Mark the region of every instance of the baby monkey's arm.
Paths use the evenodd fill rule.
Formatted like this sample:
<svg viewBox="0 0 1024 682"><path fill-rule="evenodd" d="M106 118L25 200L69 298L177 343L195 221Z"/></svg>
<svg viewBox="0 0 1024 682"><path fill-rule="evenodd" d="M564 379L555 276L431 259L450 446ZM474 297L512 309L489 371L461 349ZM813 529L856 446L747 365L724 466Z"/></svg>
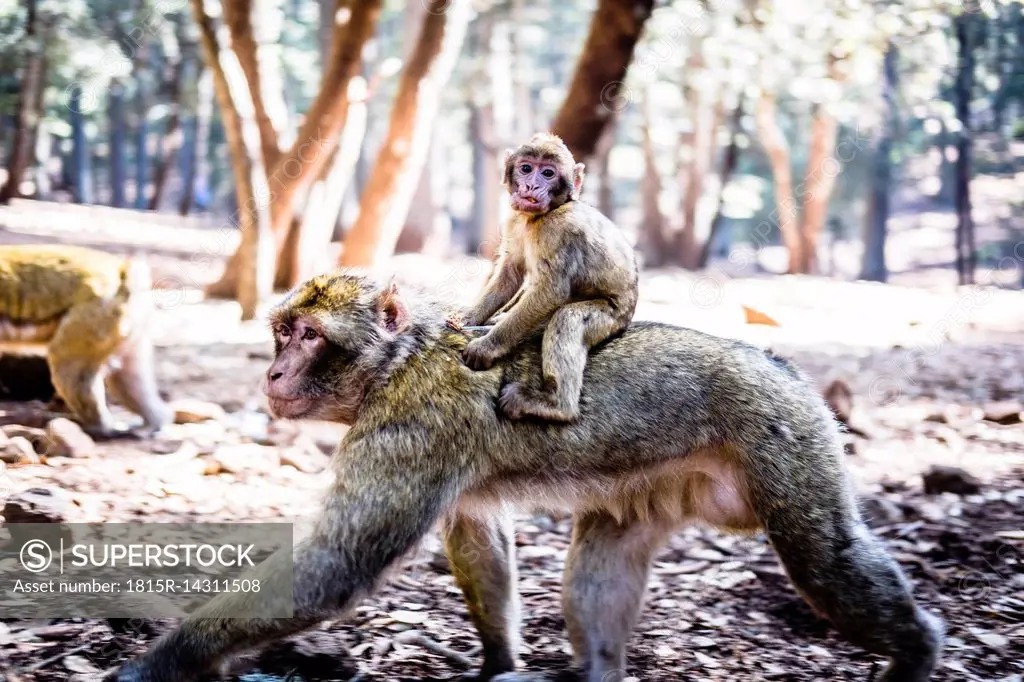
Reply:
<svg viewBox="0 0 1024 682"><path fill-rule="evenodd" d="M487 369L498 359L506 354L551 318L555 311L570 301L571 289L568 279L564 276L549 276L557 270L551 269L535 280L531 280L514 306L510 308L484 337L470 342L464 352L464 360L472 369Z"/></svg>
<svg viewBox="0 0 1024 682"><path fill-rule="evenodd" d="M463 314L462 323L468 326L482 325L510 300L523 284L523 274L522 269L507 252L503 252L496 265L495 269L478 301Z"/></svg>

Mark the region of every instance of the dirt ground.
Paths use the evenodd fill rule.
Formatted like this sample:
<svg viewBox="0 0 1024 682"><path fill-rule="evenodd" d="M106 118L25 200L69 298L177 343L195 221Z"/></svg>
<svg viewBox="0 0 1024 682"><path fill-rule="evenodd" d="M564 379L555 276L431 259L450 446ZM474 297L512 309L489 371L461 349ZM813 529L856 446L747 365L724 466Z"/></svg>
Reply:
<svg viewBox="0 0 1024 682"><path fill-rule="evenodd" d="M696 275L665 270L644 274L639 318L669 321L748 340L791 357L822 386L835 377L845 380L855 395L847 460L870 522L906 570L920 600L947 620L949 644L936 681L1024 681L1024 426L1019 420L1024 391L1024 293L989 289L915 288L849 283L810 278L740 278L720 270ZM54 491L68 521L308 521L328 480L323 468L343 430L326 424L271 421L257 384L272 351L263 322L240 323L233 303L203 301L197 288L217 275L218 259L197 260L193 241L151 243L162 228L150 225L141 249L151 252L158 285L158 375L170 400L194 399L218 404L225 413L212 421L171 426L155 438L104 442L92 457L49 457L37 464L10 465L3 473L3 498L39 488ZM636 680L876 680L882 662L845 642L795 595L763 537L739 538L691 527L676 534L656 560L648 599L629 650L630 672ZM257 682L281 679L456 680L466 662L478 663L477 640L434 536L350 617L234 665L229 678ZM10 681L85 679L141 651L166 623L128 629L123 622L101 620L0 620L0 669ZM523 515L516 528L524 608L522 660L528 668L559 669L570 656L559 608L560 575L571 524L565 517ZM471 259L441 263L418 257L399 257L391 267L403 284L418 284L445 296L471 296L486 274L486 264ZM977 478L977 493L925 494L921 474L937 463L962 468ZM0 403L0 424L40 425L47 415L42 404ZM0 243L55 237L22 226L0 234ZM124 244L123 235L88 234L60 238L100 245ZM778 324L749 324L757 312ZM212 238L200 226L191 238Z"/></svg>

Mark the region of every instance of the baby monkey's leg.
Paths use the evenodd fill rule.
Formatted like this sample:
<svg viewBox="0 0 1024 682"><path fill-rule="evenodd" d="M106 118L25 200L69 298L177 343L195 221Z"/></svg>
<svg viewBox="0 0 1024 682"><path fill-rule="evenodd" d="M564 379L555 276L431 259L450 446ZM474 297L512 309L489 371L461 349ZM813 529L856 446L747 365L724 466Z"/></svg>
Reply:
<svg viewBox="0 0 1024 682"><path fill-rule="evenodd" d="M503 411L511 418L518 419L528 415L551 421L570 422L579 416L579 402L583 379L583 374L590 348L624 328L626 324L606 300L589 300L567 304L555 312L545 329L542 346L543 384L539 391L521 383L513 383L504 388L500 402Z"/></svg>

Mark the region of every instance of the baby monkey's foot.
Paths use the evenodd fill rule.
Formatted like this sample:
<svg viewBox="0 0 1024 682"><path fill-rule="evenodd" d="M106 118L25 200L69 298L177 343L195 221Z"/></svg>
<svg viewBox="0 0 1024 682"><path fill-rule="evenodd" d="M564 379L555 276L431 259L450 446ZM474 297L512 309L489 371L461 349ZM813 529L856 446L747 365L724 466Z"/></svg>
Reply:
<svg viewBox="0 0 1024 682"><path fill-rule="evenodd" d="M578 409L566 408L558 405L555 396L547 392L535 389L521 382L513 382L504 387L500 396L499 405L505 415L511 419L517 420L529 417L535 417L543 420L557 422L572 422L578 417Z"/></svg>

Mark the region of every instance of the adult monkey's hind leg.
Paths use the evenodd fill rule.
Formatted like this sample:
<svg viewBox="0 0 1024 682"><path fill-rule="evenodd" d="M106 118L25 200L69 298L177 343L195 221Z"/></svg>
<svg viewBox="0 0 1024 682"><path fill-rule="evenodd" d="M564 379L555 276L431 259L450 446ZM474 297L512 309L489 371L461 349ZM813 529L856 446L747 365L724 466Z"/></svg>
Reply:
<svg viewBox="0 0 1024 682"><path fill-rule="evenodd" d="M543 385L539 391L519 382L510 384L503 389L500 399L500 406L505 414L514 419L532 416L554 422L571 422L579 416L579 404L585 366L590 348L625 327L627 322L621 319L606 300L589 300L567 304L556 311L545 328L542 345Z"/></svg>
<svg viewBox="0 0 1024 682"><path fill-rule="evenodd" d="M87 431L99 436L109 436L116 430L113 418L107 406L103 374L107 361L122 340L119 331L120 318L116 307L97 300L75 306L65 314L48 345L48 361L54 386L60 396L71 409Z"/></svg>
<svg viewBox="0 0 1024 682"><path fill-rule="evenodd" d="M625 648L643 602L652 559L671 530L654 522L620 522L605 511L579 513L575 518L572 544L567 558L563 586L563 610L580 682L619 682L626 677ZM495 682L544 682L564 679L561 674L521 672L495 677Z"/></svg>
<svg viewBox="0 0 1024 682"><path fill-rule="evenodd" d="M761 459L775 464L800 461L810 468L785 474L781 479L790 481L791 485L781 485L765 471L748 477L754 505L772 543L796 588L817 611L825 615L843 636L868 651L889 658L891 663L881 678L882 682L924 682L930 678L943 644L943 621L917 606L901 569L858 516L853 497L838 471L835 453L814 451L825 446L811 444L811 451L801 455L772 453Z"/></svg>
<svg viewBox="0 0 1024 682"><path fill-rule="evenodd" d="M147 427L155 431L168 424L173 418L172 411L159 394L156 381L155 364L152 340L144 333L138 333L123 343L116 353L116 363L107 378L107 387L114 398L128 409L142 417Z"/></svg>
<svg viewBox="0 0 1024 682"><path fill-rule="evenodd" d="M483 520L456 512L444 523L444 537L453 575L464 595L471 619L479 634L483 647L484 662L480 673L465 675L461 679L467 682L491 680L497 674L514 670L519 638L519 603L516 583L517 577L514 556L514 531L508 514L500 513L489 519Z"/></svg>

